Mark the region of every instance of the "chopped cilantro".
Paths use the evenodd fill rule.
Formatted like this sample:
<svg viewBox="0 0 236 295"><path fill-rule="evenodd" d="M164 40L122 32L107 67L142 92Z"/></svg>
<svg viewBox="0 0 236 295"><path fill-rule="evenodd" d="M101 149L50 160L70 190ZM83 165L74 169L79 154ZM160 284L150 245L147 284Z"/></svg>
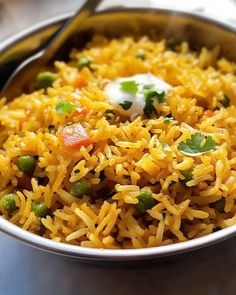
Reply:
<svg viewBox="0 0 236 295"><path fill-rule="evenodd" d="M147 97L146 99L145 97L145 106L143 110L144 114L149 117L152 113L155 113L157 116L157 111L153 105L153 99L151 97Z"/></svg>
<svg viewBox="0 0 236 295"><path fill-rule="evenodd" d="M153 98L158 99L156 100L160 103L163 103L165 100L165 91L161 90L155 89L150 88L150 89L145 90L144 93L145 98Z"/></svg>
<svg viewBox="0 0 236 295"><path fill-rule="evenodd" d="M125 110L131 109L129 108L131 107L133 103L130 101L123 101L125 102L118 104Z"/></svg>
<svg viewBox="0 0 236 295"><path fill-rule="evenodd" d="M217 149L216 148L216 143L214 139L210 136L205 136L199 133L194 133L196 134L192 134L190 139L187 139L186 142L180 142L178 146L178 150L187 155L192 156L197 156L205 153L209 151ZM205 142L202 146L202 142L205 138Z"/></svg>
<svg viewBox="0 0 236 295"><path fill-rule="evenodd" d="M136 81L130 80L128 81L124 81L120 83L120 90L124 91L125 92L131 93L132 94L136 94L138 90L138 83Z"/></svg>
<svg viewBox="0 0 236 295"><path fill-rule="evenodd" d="M167 143L163 142L161 143L163 150L170 151L171 151L171 149L169 145Z"/></svg>
<svg viewBox="0 0 236 295"><path fill-rule="evenodd" d="M57 114L71 113L73 111L74 107L74 105L68 101L67 100L63 100L59 102L56 106L56 110Z"/></svg>
<svg viewBox="0 0 236 295"><path fill-rule="evenodd" d="M172 117L166 117L163 119L163 123L168 125L169 124L175 119Z"/></svg>
<svg viewBox="0 0 236 295"><path fill-rule="evenodd" d="M144 91L145 102L145 106L143 110L145 115L148 116L149 116L153 113L157 114L157 112L153 104L155 98L159 103L163 103L165 100L165 92L161 90L155 89L153 89L153 86L156 86L151 84L149 85L144 85L143 89Z"/></svg>

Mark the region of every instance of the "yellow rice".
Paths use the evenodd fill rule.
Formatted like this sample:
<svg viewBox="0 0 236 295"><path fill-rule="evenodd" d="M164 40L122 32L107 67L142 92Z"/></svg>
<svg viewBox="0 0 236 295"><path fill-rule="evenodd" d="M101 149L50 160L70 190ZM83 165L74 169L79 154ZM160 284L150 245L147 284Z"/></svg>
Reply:
<svg viewBox="0 0 236 295"><path fill-rule="evenodd" d="M135 248L165 245L203 236L236 223L236 106L236 65L224 58L219 57L219 47L210 50L203 48L197 52L190 50L186 41L179 45L176 51L167 49L165 41L152 41L146 37L136 40L130 37L109 40L102 36L95 36L92 41L80 52L72 50L70 63L54 62L58 78L47 91L39 90L28 95L23 94L10 103L6 103L4 97L0 102L0 198L11 192L15 192L15 201L18 208L13 215L1 210L2 216L26 230L56 241L87 247L108 248ZM102 85L104 81L149 72L173 86L167 97L167 104L158 106L159 117L146 118L142 116L124 119L115 114L109 121L105 117L105 112L113 108L107 100ZM48 132L48 125L63 126L69 122L81 122L94 143L73 152L67 152L56 136ZM48 176L49 182L46 186L39 185L35 177L31 179L32 190L18 189L18 181L23 175L16 165L16 158L22 155L38 155L38 165L34 176ZM212 136L217 144L217 149L196 157L186 156L178 150L178 144L197 132ZM79 199L71 195L69 190L71 183L85 178L90 181L95 191L101 191L105 188L114 192L112 197L106 199L104 194L95 200L87 196ZM81 102L89 109L88 115L76 117L56 114L55 107L62 98L74 103ZM137 197L142 187L150 187L157 204L141 216L135 214L135 206L138 202ZM80 72L88 79L88 85L78 90L73 84L79 72L75 62L81 55L93 59L93 70L84 67ZM30 210L34 200L44 202L50 210L50 215L40 219ZM210 205L221 198L225 199L224 213L220 213ZM216 108L223 95L228 95L232 104L227 108ZM193 179L184 184L182 171L193 169ZM170 124L163 124L163 118L171 112L174 119ZM136 52L142 48L146 53L145 61L136 56ZM204 116L206 110L213 110L214 114L210 117ZM170 145L170 151L164 150L161 141ZM103 170L106 180L102 181L100 177Z"/></svg>

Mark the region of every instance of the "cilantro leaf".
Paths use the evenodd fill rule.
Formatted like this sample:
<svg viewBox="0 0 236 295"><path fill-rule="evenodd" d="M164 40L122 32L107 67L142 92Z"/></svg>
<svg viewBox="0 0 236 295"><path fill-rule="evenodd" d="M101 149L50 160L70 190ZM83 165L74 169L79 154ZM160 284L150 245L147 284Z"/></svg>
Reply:
<svg viewBox="0 0 236 295"><path fill-rule="evenodd" d="M145 85L143 86L145 101L145 106L143 110L145 115L148 116L149 116L153 113L155 113L157 116L157 112L153 104L155 98L159 103L163 103L165 100L165 92L161 90L155 89L152 88L156 85L151 84L149 85Z"/></svg>
<svg viewBox="0 0 236 295"><path fill-rule="evenodd" d="M133 102L129 101L124 101L123 103L119 103L120 106L125 110L127 110L132 106Z"/></svg>
<svg viewBox="0 0 236 295"><path fill-rule="evenodd" d="M166 117L163 119L163 123L165 124L169 124L175 119L173 117Z"/></svg>
<svg viewBox="0 0 236 295"><path fill-rule="evenodd" d="M150 88L150 89L145 90L144 93L145 98L153 98L158 99L156 100L160 103L163 103L165 100L165 91L161 90L155 89Z"/></svg>
<svg viewBox="0 0 236 295"><path fill-rule="evenodd" d="M153 105L153 99L150 97L146 97L145 100L145 106L143 110L144 114L149 117L152 113L155 113L157 116L157 111Z"/></svg>
<svg viewBox="0 0 236 295"><path fill-rule="evenodd" d="M180 142L178 146L178 150L187 155L192 156L197 156L205 153L211 150L215 150L216 148L216 143L214 139L210 136L206 136L206 137L200 133L194 133L196 134L192 134L190 139L187 139L186 142ZM202 143L202 142L205 138L205 142L203 146Z"/></svg>
<svg viewBox="0 0 236 295"><path fill-rule="evenodd" d="M120 83L120 90L124 91L125 92L131 93L132 94L136 94L138 90L138 83L136 81L130 80L128 81L124 81Z"/></svg>
<svg viewBox="0 0 236 295"><path fill-rule="evenodd" d="M74 105L70 102L66 100L63 100L59 102L56 106L56 110L57 114L71 113L73 111L74 107Z"/></svg>
<svg viewBox="0 0 236 295"><path fill-rule="evenodd" d="M170 151L171 151L171 149L169 145L167 143L163 142L161 143L163 150Z"/></svg>

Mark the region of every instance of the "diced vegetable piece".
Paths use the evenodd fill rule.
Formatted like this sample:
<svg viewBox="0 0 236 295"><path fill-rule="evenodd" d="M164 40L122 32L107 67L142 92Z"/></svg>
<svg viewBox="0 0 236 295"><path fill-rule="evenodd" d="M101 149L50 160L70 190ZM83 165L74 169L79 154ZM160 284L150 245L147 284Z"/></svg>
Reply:
<svg viewBox="0 0 236 295"><path fill-rule="evenodd" d="M79 70L81 70L85 67L86 67L90 68L92 61L92 60L86 57L81 57L78 61L77 65Z"/></svg>
<svg viewBox="0 0 236 295"><path fill-rule="evenodd" d="M80 74L78 74L75 80L74 85L76 88L81 88L87 85L87 80L84 75Z"/></svg>
<svg viewBox="0 0 236 295"><path fill-rule="evenodd" d="M82 107L77 107L74 113L73 112L73 117L75 117L79 115L84 115L88 114L89 111L87 107L85 106L80 106Z"/></svg>
<svg viewBox="0 0 236 295"><path fill-rule="evenodd" d="M146 211L154 206L156 202L152 195L152 192L146 189L143 189L137 197L139 202L135 205L135 206L139 213L145 213Z"/></svg>
<svg viewBox="0 0 236 295"><path fill-rule="evenodd" d="M90 195L92 192L92 187L90 183L86 180L81 180L74 183L73 184L70 191L72 195L78 198L82 197L84 195Z"/></svg>
<svg viewBox="0 0 236 295"><path fill-rule="evenodd" d="M70 125L60 129L58 133L59 138L61 139L65 147L71 149L78 149L82 146L87 146L91 144L92 142L91 138L88 135L86 131L80 123L76 123L71 125Z"/></svg>
<svg viewBox="0 0 236 295"><path fill-rule="evenodd" d="M217 149L216 148L216 143L214 139L210 136L205 136L199 133L194 133L196 134L192 134L190 139L187 139L186 142L180 142L178 146L178 150L187 155L192 156L197 156L205 153L209 151ZM202 141L205 140L205 142L202 146Z"/></svg>
<svg viewBox="0 0 236 295"><path fill-rule="evenodd" d="M225 202L225 198L222 198L217 201L211 204L211 207L215 208L219 213L224 213Z"/></svg>
<svg viewBox="0 0 236 295"><path fill-rule="evenodd" d="M31 175L33 174L36 167L36 161L34 157L30 156L22 156L18 158L17 163L18 168L23 172L29 175Z"/></svg>
<svg viewBox="0 0 236 295"><path fill-rule="evenodd" d="M35 216L42 218L46 217L47 213L48 215L49 210L47 206L42 202L33 202L32 205L31 210L34 212Z"/></svg>
<svg viewBox="0 0 236 295"><path fill-rule="evenodd" d="M210 110L207 110L203 112L203 115L207 116L205 117L210 117L214 116L215 112L214 114L214 111Z"/></svg>
<svg viewBox="0 0 236 295"><path fill-rule="evenodd" d="M63 100L59 102L56 106L56 110L57 114L58 114L71 113L74 109L75 108L73 104L70 102L66 100Z"/></svg>
<svg viewBox="0 0 236 295"><path fill-rule="evenodd" d="M185 177L184 181L185 183L191 180L192 180L193 176L192 171L191 169L187 170L181 172L184 177Z"/></svg>
<svg viewBox="0 0 236 295"><path fill-rule="evenodd" d="M129 101L123 101L125 102L118 104L125 110L127 110L132 106L133 102Z"/></svg>
<svg viewBox="0 0 236 295"><path fill-rule="evenodd" d="M42 72L37 75L37 81L39 88L46 88L52 86L52 83L56 80L57 76L56 74L48 71L46 72Z"/></svg>
<svg viewBox="0 0 236 295"><path fill-rule="evenodd" d="M14 194L12 193L13 194L8 194L3 197L0 202L0 207L8 213L9 213L9 214L14 212L17 208L14 198Z"/></svg>
<svg viewBox="0 0 236 295"><path fill-rule="evenodd" d="M143 59L144 60L146 56L146 54L144 50L140 48L140 50L139 48L135 56L138 58Z"/></svg>
<svg viewBox="0 0 236 295"><path fill-rule="evenodd" d="M132 80L128 81L124 81L120 83L120 90L121 90L125 92L131 93L132 94L136 94L138 90L138 83L135 81Z"/></svg>

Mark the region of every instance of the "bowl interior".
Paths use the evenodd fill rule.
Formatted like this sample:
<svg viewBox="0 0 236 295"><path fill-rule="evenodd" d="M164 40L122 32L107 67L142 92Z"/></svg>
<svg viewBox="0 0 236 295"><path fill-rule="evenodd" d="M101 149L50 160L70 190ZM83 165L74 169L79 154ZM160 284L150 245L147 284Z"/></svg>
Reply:
<svg viewBox="0 0 236 295"><path fill-rule="evenodd" d="M162 9L127 9L123 10L119 8L101 12L89 18L78 30L75 34L76 38L72 38L67 45L67 49L73 46L81 47L95 34L104 34L109 37L117 37L127 35L148 35L154 38L167 38L172 37L188 41L193 48L204 46L211 48L217 45L221 47L221 54L230 59L236 61L236 28L224 23L194 14L183 12L178 12ZM90 249L55 242L32 234L21 229L0 217L0 229L5 232L33 246L56 253L69 256L89 259L102 260L130 260L145 259L170 255L180 253L202 247L230 237L236 233L236 225L201 238L172 245L143 249L121 250L112 250ZM49 39L68 18L70 15L55 18L35 26L5 41L0 44L0 88L17 65L23 60L45 45Z"/></svg>

